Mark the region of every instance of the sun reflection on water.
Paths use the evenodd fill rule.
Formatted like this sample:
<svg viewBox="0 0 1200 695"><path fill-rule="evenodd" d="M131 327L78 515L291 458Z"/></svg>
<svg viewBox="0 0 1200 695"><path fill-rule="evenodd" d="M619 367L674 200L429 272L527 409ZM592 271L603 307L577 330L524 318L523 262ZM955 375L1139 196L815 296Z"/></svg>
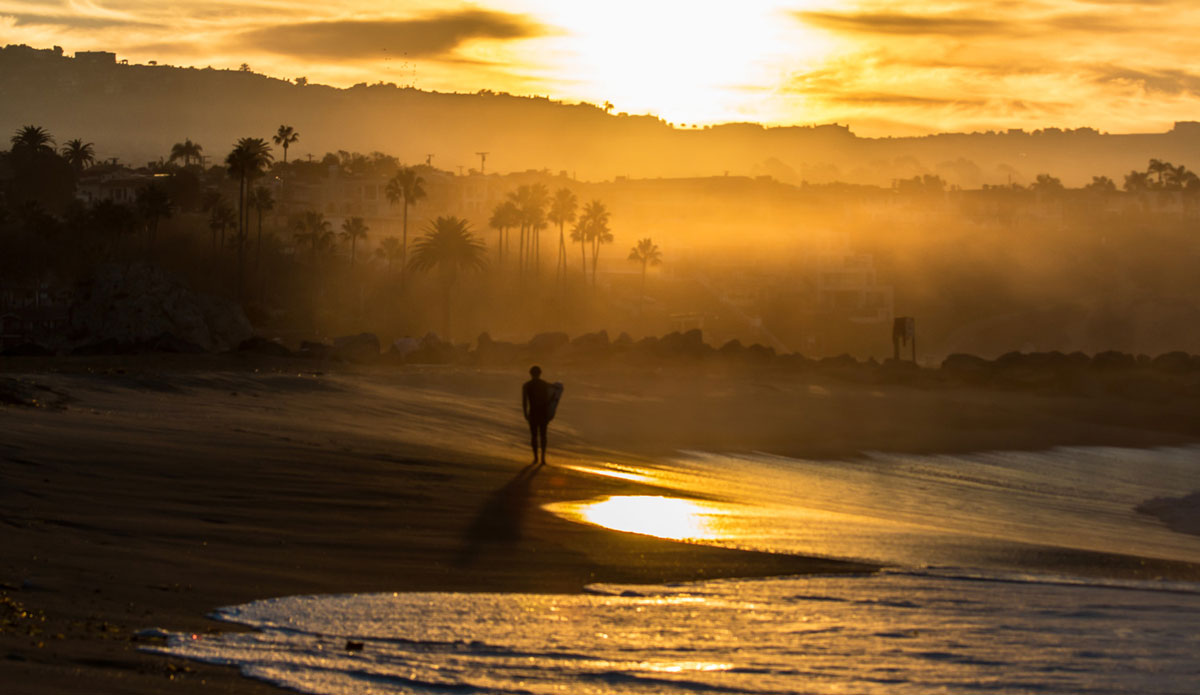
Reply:
<svg viewBox="0 0 1200 695"><path fill-rule="evenodd" d="M697 539L714 539L718 537L722 517L725 513L722 509L699 501L661 496L609 496L596 501L550 505L550 511L574 519L583 521L615 530L649 535L674 540Z"/></svg>

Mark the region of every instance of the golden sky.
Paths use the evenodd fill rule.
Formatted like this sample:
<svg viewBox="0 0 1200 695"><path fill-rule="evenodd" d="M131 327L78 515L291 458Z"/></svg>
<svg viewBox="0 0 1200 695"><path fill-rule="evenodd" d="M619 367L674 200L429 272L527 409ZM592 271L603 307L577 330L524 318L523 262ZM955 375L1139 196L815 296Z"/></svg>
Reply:
<svg viewBox="0 0 1200 695"><path fill-rule="evenodd" d="M1112 132L1166 131L1173 121L1200 119L1200 0L1004 0L968 2L929 0L483 0L475 2L371 0L0 0L0 42L79 50L112 50L132 62L234 68L246 62L255 72L340 86L383 81L431 90L472 92L484 89L614 105L616 111L652 113L677 124L755 121L771 124L847 123L860 135L904 135L940 131L1089 126Z"/></svg>

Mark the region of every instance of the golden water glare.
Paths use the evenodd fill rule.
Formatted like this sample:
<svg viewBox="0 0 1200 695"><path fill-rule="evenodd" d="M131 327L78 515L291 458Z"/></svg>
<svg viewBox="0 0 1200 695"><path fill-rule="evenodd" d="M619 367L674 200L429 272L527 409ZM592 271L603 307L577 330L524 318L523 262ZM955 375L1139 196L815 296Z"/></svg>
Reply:
<svg viewBox="0 0 1200 695"><path fill-rule="evenodd" d="M555 505L553 511L567 517L615 530L636 533L674 540L686 540L715 539L719 537L724 511L718 507L700 501L660 496L609 496L596 501Z"/></svg>

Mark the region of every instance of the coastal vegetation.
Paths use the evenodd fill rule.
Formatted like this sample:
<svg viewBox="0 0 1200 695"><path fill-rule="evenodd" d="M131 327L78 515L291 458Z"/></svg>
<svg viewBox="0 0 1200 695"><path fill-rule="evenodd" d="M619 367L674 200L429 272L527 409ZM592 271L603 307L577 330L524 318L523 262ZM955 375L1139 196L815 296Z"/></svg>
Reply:
<svg viewBox="0 0 1200 695"><path fill-rule="evenodd" d="M336 152L318 158L277 158L269 138L244 136L224 146L181 138L156 161L134 168L106 155L106 145L75 137L58 143L49 129L30 123L14 130L0 159L0 258L7 287L34 288L39 302L69 304L72 287L106 264L150 262L180 276L198 290L235 299L261 332L295 342L369 330L385 339L445 331L453 316L452 339L464 341L483 331L514 337L549 330L665 333L699 326L718 343L734 338L817 356L847 352L863 357L885 354L892 315L918 315L924 344L942 353L973 351L995 355L1011 349L1119 349L1152 353L1187 347L1199 332L1200 308L1185 291L1195 284L1187 253L1163 253L1164 248L1193 249L1191 230L1200 218L1200 182L1186 166L1155 158L1117 183L1104 175L1074 189L1049 172L1021 183L961 189L932 173L893 181L888 188L845 184L790 186L769 177L587 182L545 172L501 174L455 173L377 153ZM433 232L470 250L467 261L431 261ZM628 264L609 247L628 248Z"/></svg>

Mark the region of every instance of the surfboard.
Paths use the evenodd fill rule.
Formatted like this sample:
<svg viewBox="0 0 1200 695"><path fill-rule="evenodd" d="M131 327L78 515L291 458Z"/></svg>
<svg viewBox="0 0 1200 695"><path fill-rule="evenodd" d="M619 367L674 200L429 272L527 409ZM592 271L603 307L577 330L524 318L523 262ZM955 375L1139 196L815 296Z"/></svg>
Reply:
<svg viewBox="0 0 1200 695"><path fill-rule="evenodd" d="M547 409L548 419L551 420L555 417L556 411L562 395L565 386L560 382L554 382L550 387L550 396L547 405Z"/></svg>

